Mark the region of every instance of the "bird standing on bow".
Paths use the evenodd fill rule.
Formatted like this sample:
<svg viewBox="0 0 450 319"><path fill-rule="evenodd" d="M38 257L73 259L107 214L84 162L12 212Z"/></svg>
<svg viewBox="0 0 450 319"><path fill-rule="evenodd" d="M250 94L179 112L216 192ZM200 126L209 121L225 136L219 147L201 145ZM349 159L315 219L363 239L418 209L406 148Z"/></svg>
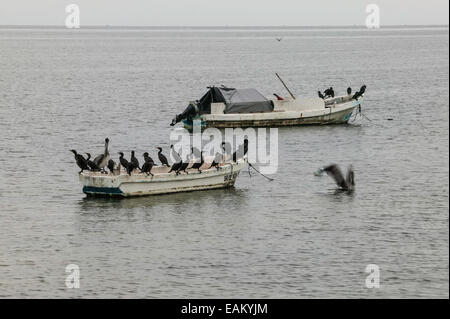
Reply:
<svg viewBox="0 0 450 319"><path fill-rule="evenodd" d="M71 150L71 151L74 155L76 162L76 163L81 170L80 170L79 174L83 172L83 170L89 170L88 163L87 165L87 160L80 154L76 154L78 153L74 150Z"/></svg>
<svg viewBox="0 0 450 319"><path fill-rule="evenodd" d="M350 192L354 190L355 186L354 175L353 167L351 165L348 169L347 175L345 179L344 176L338 165L334 164L332 164L322 169L326 172L326 173L332 177L336 183L342 190Z"/></svg>

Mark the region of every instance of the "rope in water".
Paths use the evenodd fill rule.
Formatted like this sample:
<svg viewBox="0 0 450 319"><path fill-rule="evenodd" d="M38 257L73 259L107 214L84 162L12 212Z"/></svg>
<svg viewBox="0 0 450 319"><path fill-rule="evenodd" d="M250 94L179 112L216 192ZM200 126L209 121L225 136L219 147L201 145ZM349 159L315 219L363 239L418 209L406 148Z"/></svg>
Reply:
<svg viewBox="0 0 450 319"><path fill-rule="evenodd" d="M253 168L254 170L262 176L269 180L269 181L273 181L274 179L271 178L266 176L256 169L252 164L248 162L249 167ZM250 174L250 169L249 171L249 176Z"/></svg>

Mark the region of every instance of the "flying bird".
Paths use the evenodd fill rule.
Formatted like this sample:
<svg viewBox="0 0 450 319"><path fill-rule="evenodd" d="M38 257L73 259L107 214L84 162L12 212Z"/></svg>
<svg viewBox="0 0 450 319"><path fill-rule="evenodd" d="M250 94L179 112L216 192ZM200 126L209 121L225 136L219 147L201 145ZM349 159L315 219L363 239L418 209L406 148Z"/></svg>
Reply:
<svg viewBox="0 0 450 319"><path fill-rule="evenodd" d="M344 178L344 176L338 165L334 164L332 164L322 169L329 175L333 178L336 183L342 190L351 192L355 189L354 174L353 168L351 165L348 169L346 178Z"/></svg>

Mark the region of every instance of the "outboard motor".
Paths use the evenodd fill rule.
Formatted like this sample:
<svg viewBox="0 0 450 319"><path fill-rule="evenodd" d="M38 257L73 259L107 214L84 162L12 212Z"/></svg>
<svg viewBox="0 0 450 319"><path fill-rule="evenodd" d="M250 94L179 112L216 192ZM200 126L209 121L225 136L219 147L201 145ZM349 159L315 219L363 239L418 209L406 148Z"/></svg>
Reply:
<svg viewBox="0 0 450 319"><path fill-rule="evenodd" d="M190 102L186 109L181 113L175 116L175 117L170 125L173 126L177 123L185 119L193 120L192 119L192 117L198 114L198 108L197 103L193 102Z"/></svg>

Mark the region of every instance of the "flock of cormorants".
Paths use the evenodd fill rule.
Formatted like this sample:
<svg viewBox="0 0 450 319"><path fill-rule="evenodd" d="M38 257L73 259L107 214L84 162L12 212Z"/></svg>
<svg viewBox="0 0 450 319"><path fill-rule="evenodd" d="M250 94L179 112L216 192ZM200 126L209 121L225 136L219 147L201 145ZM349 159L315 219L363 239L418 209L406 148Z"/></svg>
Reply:
<svg viewBox="0 0 450 319"><path fill-rule="evenodd" d="M323 99L330 98L334 98L335 94L333 87L331 87L327 89L322 93L321 91L318 91L318 96ZM357 99L364 94L366 89L366 85L363 85L360 89L360 90L355 93L352 97L352 99ZM347 94L350 96L352 93L352 89L353 88L349 87L347 89Z"/></svg>
<svg viewBox="0 0 450 319"><path fill-rule="evenodd" d="M86 153L86 158L75 150L70 150L74 155L76 163L80 169L79 174L86 170L108 174L105 168L108 168L110 174L119 174L122 166L130 176L135 171L154 176L151 171L155 164L154 160L150 157L148 152L143 153L144 161L142 167L135 155L135 150L131 151L131 156L129 162L124 156L124 152L118 152L119 156L119 161L118 165L111 157L108 148L110 139L106 138L105 143L104 152L96 157L92 160L90 153ZM200 157L195 156L196 148L191 148L192 153L186 156L186 159L183 161L179 153L175 150L173 145L171 145L171 152L175 161L171 166L166 157L162 152L162 148L157 146L158 154L158 158L162 166L170 167L169 173L173 172L177 175L183 172L188 174L187 168L196 170L200 173L202 172L201 168L205 163L203 151L199 152ZM218 171L220 168L219 164L223 162L227 155L231 155L230 159L234 162L246 155L248 151L248 140L244 138L244 142L232 155L231 152L231 144L222 141L222 147L223 153L216 153L213 161L207 169L215 167ZM189 166L194 159L192 166Z"/></svg>

